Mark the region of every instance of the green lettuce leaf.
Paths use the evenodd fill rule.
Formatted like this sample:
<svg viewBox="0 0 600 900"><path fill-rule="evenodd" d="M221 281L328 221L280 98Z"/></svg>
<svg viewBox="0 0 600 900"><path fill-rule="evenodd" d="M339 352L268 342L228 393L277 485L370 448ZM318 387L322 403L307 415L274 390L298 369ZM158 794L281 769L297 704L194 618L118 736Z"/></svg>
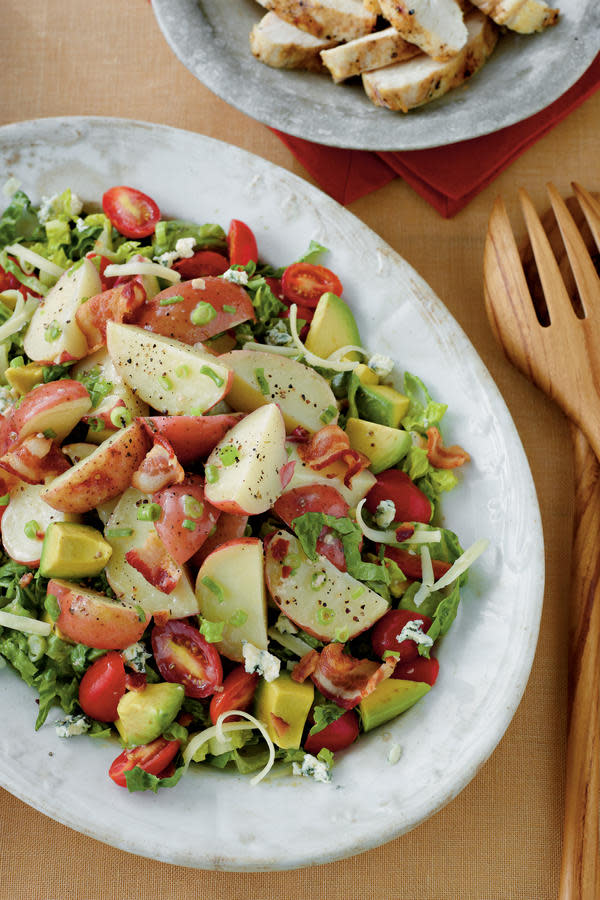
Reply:
<svg viewBox="0 0 600 900"><path fill-rule="evenodd" d="M321 705L316 705L313 710L314 723L309 732L309 735L316 734L324 729L333 722L340 718L347 711L334 703L327 702Z"/></svg>
<svg viewBox="0 0 600 900"><path fill-rule="evenodd" d="M144 791L149 790L155 793L161 788L170 788L175 786L179 781L187 768L183 765L176 769L173 775L163 778L150 774L140 767L136 766L125 773L127 787L130 792Z"/></svg>
<svg viewBox="0 0 600 900"><path fill-rule="evenodd" d="M385 568L377 564L363 561L361 554L360 547L363 537L362 532L358 526L348 518L343 517L339 518L318 512L308 512L294 519L291 525L306 555L313 561L317 561L316 542L324 526L331 528L341 539L347 566L348 573L353 577L362 581L389 584L389 575Z"/></svg>
<svg viewBox="0 0 600 900"><path fill-rule="evenodd" d="M408 431L416 431L422 434L426 433L427 429L433 426L439 426L441 420L446 411L447 406L434 401L424 383L416 376L407 372L404 375L404 393L410 400L410 405L407 413L401 423L404 429Z"/></svg>
<svg viewBox="0 0 600 900"><path fill-rule="evenodd" d="M30 200L24 192L18 190L12 197L10 204L4 211L0 219L0 247L10 244L23 241L34 241L43 240L45 236L45 231Z"/></svg>
<svg viewBox="0 0 600 900"><path fill-rule="evenodd" d="M223 251L227 249L226 235L221 226L214 224L197 225L197 224L180 220L161 220L156 224L153 246L153 255L157 257L166 252L173 251L177 242L181 238L194 237L197 248Z"/></svg>

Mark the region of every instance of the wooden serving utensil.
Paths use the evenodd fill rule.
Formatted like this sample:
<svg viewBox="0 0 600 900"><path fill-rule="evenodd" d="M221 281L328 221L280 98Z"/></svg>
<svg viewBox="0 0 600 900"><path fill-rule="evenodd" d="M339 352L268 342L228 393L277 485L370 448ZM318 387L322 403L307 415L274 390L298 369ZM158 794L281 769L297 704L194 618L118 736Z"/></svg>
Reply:
<svg viewBox="0 0 600 900"><path fill-rule="evenodd" d="M526 191L520 190L519 195L530 243L520 254L504 204L498 197L490 217L484 252L484 287L487 315L496 337L510 361L559 404L572 423L576 484L570 615L567 765L563 844L559 900L600 900L600 463L600 282L592 254L600 251L600 202L578 184L572 184L576 196L565 203L553 185L547 185L553 211L541 223ZM530 288L525 272L536 268L539 281Z"/></svg>

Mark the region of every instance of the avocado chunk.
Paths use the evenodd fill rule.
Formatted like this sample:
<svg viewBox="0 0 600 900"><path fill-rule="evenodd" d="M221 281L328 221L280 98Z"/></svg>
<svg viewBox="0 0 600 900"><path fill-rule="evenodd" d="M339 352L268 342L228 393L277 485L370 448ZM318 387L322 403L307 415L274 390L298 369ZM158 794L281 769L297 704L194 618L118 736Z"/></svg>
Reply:
<svg viewBox="0 0 600 900"><path fill-rule="evenodd" d="M22 396L31 391L34 387L43 382L43 366L36 363L29 363L25 365L14 367L8 367L3 375L12 389Z"/></svg>
<svg viewBox="0 0 600 900"><path fill-rule="evenodd" d="M356 402L360 418L393 428L398 428L402 419L406 414L410 405L410 399L390 386L377 384L369 385L362 384L356 395Z"/></svg>
<svg viewBox="0 0 600 900"><path fill-rule="evenodd" d="M151 742L160 736L175 719L183 703L185 692L181 684L166 682L147 684L143 690L130 690L121 697L117 707L118 717L114 724L125 743L130 747Z"/></svg>
<svg viewBox="0 0 600 900"><path fill-rule="evenodd" d="M379 378L375 372L368 366L362 363L358 364L353 371L353 372L358 378L362 385L375 385L379 383Z"/></svg>
<svg viewBox="0 0 600 900"><path fill-rule="evenodd" d="M56 522L50 524L45 532L40 561L40 572L44 577L55 578L63 578L75 580L99 575L109 561L113 549L100 532L91 526L70 522Z"/></svg>
<svg viewBox="0 0 600 900"><path fill-rule="evenodd" d="M346 423L346 432L350 441L352 448L366 455L371 461L370 469L375 475L397 464L407 453L411 446L412 441L409 432L373 422L353 418L349 418Z"/></svg>
<svg viewBox="0 0 600 900"><path fill-rule="evenodd" d="M360 701L359 708L363 727L366 732L396 717L407 710L429 691L431 686L424 682L388 678L377 686L374 691Z"/></svg>
<svg viewBox="0 0 600 900"><path fill-rule="evenodd" d="M294 681L288 672L283 672L272 682L261 681L255 696L255 715L264 724L273 743L282 749L299 748L305 723L314 698L314 688L312 682L299 683Z"/></svg>
<svg viewBox="0 0 600 900"><path fill-rule="evenodd" d="M306 348L311 352L322 358L326 359L337 350L348 345L360 345L360 337L359 330L352 312L346 303L342 299L332 292L326 292L319 299L305 343ZM347 353L346 358L350 360L360 359L360 355L356 351Z"/></svg>

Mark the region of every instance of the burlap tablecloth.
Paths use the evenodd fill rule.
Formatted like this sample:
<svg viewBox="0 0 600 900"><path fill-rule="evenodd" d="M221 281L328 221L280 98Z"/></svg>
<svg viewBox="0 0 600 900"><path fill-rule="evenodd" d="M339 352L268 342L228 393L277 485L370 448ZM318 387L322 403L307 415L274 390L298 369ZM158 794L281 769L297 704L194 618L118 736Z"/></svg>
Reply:
<svg viewBox="0 0 600 900"><path fill-rule="evenodd" d="M564 194L573 178L599 191L598 148L600 96L596 95L526 154L452 221L445 221L399 179L350 208L407 259L438 293L474 343L507 401L527 452L538 492L546 542L546 590L539 642L530 680L521 704L501 744L471 783L450 805L412 832L384 846L342 862L290 872L244 874L195 871L132 856L59 825L0 790L0 900L170 900L197 897L207 900L297 900L381 898L392 900L548 900L556 895L560 854L565 752L566 658L572 494L572 458L567 426L561 412L505 362L488 329L482 298L482 250L488 214L494 197L501 191L514 213L516 185L527 185L540 209L544 204L544 183L551 178ZM147 0L108 0L96 5L74 0L2 0L0 38L0 124L44 116L89 114L136 118L187 128L234 143L304 176L302 169L271 132L215 97L191 76L168 49Z"/></svg>

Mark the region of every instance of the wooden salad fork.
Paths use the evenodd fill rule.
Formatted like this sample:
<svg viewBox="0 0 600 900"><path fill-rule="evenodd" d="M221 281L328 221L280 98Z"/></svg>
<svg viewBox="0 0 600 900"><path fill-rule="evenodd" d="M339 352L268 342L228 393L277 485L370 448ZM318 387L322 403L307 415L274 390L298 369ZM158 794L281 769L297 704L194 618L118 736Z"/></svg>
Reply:
<svg viewBox="0 0 600 900"><path fill-rule="evenodd" d="M521 188L519 195L530 243L520 254L503 201L498 197L491 213L484 251L484 289L487 314L495 335L510 361L560 406L572 422L576 482L569 639L569 669L567 767L563 843L559 900L598 900L600 896L600 416L600 281L593 256L600 253L600 201L576 183L572 184L575 196L565 203L553 185L547 185L552 207L542 224L527 193Z"/></svg>

